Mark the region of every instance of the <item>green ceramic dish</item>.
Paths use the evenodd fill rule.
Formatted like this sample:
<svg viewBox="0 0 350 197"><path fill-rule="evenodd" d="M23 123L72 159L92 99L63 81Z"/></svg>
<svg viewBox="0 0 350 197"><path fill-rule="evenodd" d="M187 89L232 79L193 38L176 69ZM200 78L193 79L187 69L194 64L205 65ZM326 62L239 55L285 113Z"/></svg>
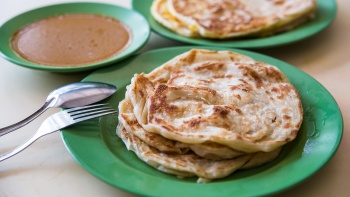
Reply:
<svg viewBox="0 0 350 197"><path fill-rule="evenodd" d="M318 0L318 9L316 14L316 18L308 22L293 30L289 31L279 34L273 36L260 38L239 39L219 40L215 40L196 38L190 38L179 35L169 30L158 23L154 20L150 13L150 7L153 1L154 0L133 0L132 5L133 9L139 12L146 17L153 31L165 37L178 41L186 43L211 46L229 47L240 48L260 48L277 46L295 42L309 37L319 32L331 24L336 14L337 8L335 0Z"/></svg>
<svg viewBox="0 0 350 197"><path fill-rule="evenodd" d="M135 11L112 5L97 3L69 3L65 4L58 4L40 8L26 12L15 17L4 23L0 28L0 54L6 59L16 64L26 67L34 69L56 72L72 72L83 71L98 68L121 60L129 56L134 53L146 43L150 34L150 28L145 18ZM28 61L20 57L11 49L10 40L14 32L26 25L41 19L51 16L62 14L66 14L69 13L77 13L98 14L113 17L122 22L131 29L132 37L132 41L130 45L120 53L113 57L106 60L84 66L60 67L39 65Z"/></svg>
<svg viewBox="0 0 350 197"><path fill-rule="evenodd" d="M298 90L302 100L304 112L304 121L296 139L284 147L280 155L275 161L254 169L238 171L226 178L205 184L197 184L195 178L187 179L178 179L177 177L160 172L138 159L132 151L128 151L123 143L116 135L117 115L108 116L97 120L87 121L63 130L62 137L65 144L70 153L81 166L100 179L114 186L138 195L167 197L190 196L259 196L271 194L284 190L299 183L312 175L327 163L336 151L341 140L343 128L342 116L339 107L328 91L314 79L302 71L284 62L267 56L242 50L229 49L251 57L256 60L266 62L277 66L283 71ZM130 84L131 79L135 73L148 72L176 56L193 48L193 47L179 47L160 49L147 52L143 54L131 57L114 65L99 70L86 77L83 81L96 81L109 83L117 86L118 90L113 96L104 101L117 108L119 102L124 98L126 85ZM206 47L200 48L220 50L224 48Z"/></svg>

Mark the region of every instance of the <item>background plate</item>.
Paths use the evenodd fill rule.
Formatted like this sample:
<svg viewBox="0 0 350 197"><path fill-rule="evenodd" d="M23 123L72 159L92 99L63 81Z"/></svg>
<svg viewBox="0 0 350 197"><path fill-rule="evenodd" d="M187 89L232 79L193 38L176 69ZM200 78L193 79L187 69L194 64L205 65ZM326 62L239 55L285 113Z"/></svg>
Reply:
<svg viewBox="0 0 350 197"><path fill-rule="evenodd" d="M34 69L56 72L73 72L89 70L104 66L121 60L131 55L143 46L148 40L150 33L150 28L145 18L135 11L113 5L97 3L69 3L65 4L60 4L43 7L26 12L15 17L4 23L0 28L0 54L6 59L16 64L26 67ZM25 60L17 55L11 48L10 44L10 40L14 32L15 32L26 25L41 19L51 16L62 14L67 14L70 13L77 13L98 14L113 17L120 21L129 27L131 30L132 37L131 44L120 53L113 57L106 60L84 66L60 67L39 65Z"/></svg>
<svg viewBox="0 0 350 197"><path fill-rule="evenodd" d="M177 34L171 31L164 27L154 20L150 13L150 7L153 1L154 0L132 0L132 8L141 13L148 21L152 29L157 33L165 37L178 41L186 43L202 45L215 46L225 47L244 48L257 48L270 47L275 46L282 45L294 42L307 38L319 32L331 24L336 14L337 8L335 0L318 0L318 7L316 15L316 18L300 26L293 30L282 33L272 36L260 38L239 39L219 40L215 40L196 38L188 38Z"/></svg>
<svg viewBox="0 0 350 197"><path fill-rule="evenodd" d="M321 84L307 74L296 68L279 60L263 55L247 51L229 49L251 57L258 61L262 61L276 66L284 72L299 92L302 100L304 112L304 120L298 135L296 139L285 146L279 156L275 161L253 169L237 171L229 177L206 184L197 184L195 178L187 179L181 179L158 171L139 160L133 152L127 150L123 143L116 135L117 115L113 115L96 120L87 121L68 128L62 131L62 137L65 144L70 153L81 166L100 179L112 185L136 194L151 196L219 196L260 196L275 193L288 188L302 181L312 175L328 162L337 149L342 137L343 125L340 109L331 95ZM177 55L189 50L194 47L175 47L150 51L143 54L131 57L115 65L101 69L86 77L83 81L98 81L113 84L119 88L113 96L102 102L109 102L116 109L119 102L124 98L126 85L130 84L131 77L136 73L149 72ZM224 48L209 47L199 47L205 49L228 50Z"/></svg>

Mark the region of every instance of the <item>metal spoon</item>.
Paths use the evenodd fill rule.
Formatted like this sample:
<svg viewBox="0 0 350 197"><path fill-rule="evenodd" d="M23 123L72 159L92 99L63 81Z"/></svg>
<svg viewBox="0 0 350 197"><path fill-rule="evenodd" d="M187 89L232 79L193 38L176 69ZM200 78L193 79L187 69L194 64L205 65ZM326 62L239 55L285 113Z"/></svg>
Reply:
<svg viewBox="0 0 350 197"><path fill-rule="evenodd" d="M78 107L88 105L97 102L106 98L113 94L117 89L115 86L108 84L97 82L78 82L63 86L51 92L48 96L43 106L38 110L28 117L23 120L19 122L6 127L0 129L0 137L24 126L33 120L49 108L57 107L58 108L67 108Z"/></svg>

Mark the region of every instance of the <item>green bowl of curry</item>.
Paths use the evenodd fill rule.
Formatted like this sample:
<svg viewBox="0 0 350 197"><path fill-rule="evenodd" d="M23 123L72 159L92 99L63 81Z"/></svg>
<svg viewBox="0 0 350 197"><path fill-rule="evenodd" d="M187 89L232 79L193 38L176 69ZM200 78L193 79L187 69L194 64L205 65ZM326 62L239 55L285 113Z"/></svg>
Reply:
<svg viewBox="0 0 350 197"><path fill-rule="evenodd" d="M112 64L122 60L137 52L147 41L150 35L150 28L145 18L137 12L114 5L98 3L67 3L47 6L35 9L18 15L4 23L0 28L0 54L6 59L18 65L33 69L55 72L79 72L94 69Z"/></svg>

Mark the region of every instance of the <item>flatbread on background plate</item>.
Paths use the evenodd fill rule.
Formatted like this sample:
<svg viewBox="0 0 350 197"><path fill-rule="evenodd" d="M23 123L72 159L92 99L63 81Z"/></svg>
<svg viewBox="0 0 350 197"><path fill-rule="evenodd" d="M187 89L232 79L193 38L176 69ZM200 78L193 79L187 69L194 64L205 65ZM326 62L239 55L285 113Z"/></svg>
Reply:
<svg viewBox="0 0 350 197"><path fill-rule="evenodd" d="M307 21L314 17L317 4L317 0L214 0L155 0L152 4L150 11L154 19L167 28L183 36L190 37L199 37L215 39L222 39L242 37L261 36L271 35L280 32L290 30Z"/></svg>

